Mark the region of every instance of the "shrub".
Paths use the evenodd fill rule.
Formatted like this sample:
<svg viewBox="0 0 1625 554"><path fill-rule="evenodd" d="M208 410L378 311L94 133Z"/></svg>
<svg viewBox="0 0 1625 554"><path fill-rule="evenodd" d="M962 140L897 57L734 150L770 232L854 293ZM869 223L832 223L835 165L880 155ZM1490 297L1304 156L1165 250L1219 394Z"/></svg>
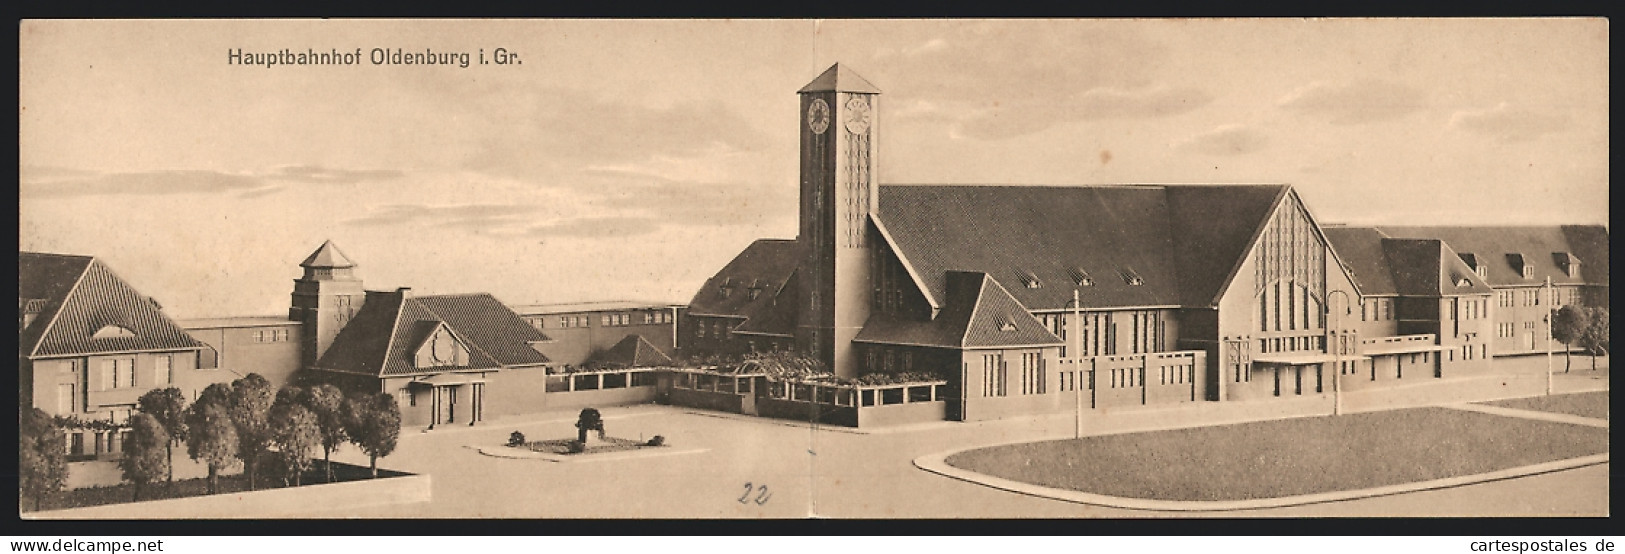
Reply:
<svg viewBox="0 0 1625 554"><path fill-rule="evenodd" d="M524 434L518 431L514 431L510 435L507 446L512 447L517 447L525 445L526 443Z"/></svg>
<svg viewBox="0 0 1625 554"><path fill-rule="evenodd" d="M648 440L646 444L648 446L663 446L665 442L664 436L660 435L656 435Z"/></svg>
<svg viewBox="0 0 1625 554"><path fill-rule="evenodd" d="M573 454L577 453L581 453L585 451L585 443L580 440L571 440L568 445L568 451Z"/></svg>

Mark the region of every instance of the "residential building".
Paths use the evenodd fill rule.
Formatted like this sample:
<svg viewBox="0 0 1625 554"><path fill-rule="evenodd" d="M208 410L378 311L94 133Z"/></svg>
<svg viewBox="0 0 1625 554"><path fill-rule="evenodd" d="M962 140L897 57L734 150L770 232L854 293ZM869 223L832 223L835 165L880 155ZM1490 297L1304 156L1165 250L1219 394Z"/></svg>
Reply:
<svg viewBox="0 0 1625 554"><path fill-rule="evenodd" d="M1450 245L1465 264L1494 288L1494 330L1491 352L1499 356L1545 353L1550 349L1562 351L1565 346L1549 339L1546 318L1550 312L1565 305L1609 306L1608 230L1603 226L1564 225L1557 226L1383 226L1378 229L1389 237L1440 240Z"/></svg>
<svg viewBox="0 0 1625 554"><path fill-rule="evenodd" d="M155 388L177 387L190 397L211 383L230 381L235 375L216 366L210 347L190 335L165 314L157 302L141 293L98 259L87 256L19 252L19 335L20 405L38 408L49 414L86 421L99 420L122 425L136 408L138 397ZM119 454L122 445L117 431L93 427L69 429L65 447L72 458Z"/></svg>

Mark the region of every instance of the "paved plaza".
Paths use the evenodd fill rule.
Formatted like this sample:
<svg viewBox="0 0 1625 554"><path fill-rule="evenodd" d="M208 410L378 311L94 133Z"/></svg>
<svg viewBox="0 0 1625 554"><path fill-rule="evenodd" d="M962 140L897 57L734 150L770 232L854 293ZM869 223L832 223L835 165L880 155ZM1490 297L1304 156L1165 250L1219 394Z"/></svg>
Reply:
<svg viewBox="0 0 1625 554"><path fill-rule="evenodd" d="M671 446L691 452L580 463L497 458L481 454L477 448L502 444L514 429L534 439L573 436L574 413L555 413L523 420L493 421L474 428L446 428L404 435L398 451L381 462L388 467L433 476L433 501L337 513L311 512L311 517L582 518L868 518L1264 517L1373 516L1559 516L1608 514L1608 464L1452 488L1303 506L1221 513L1140 511L1080 504L1010 492L932 474L914 467L911 460L927 454L997 444L1071 437L1076 431L1072 414L974 424L943 422L881 432L867 432L653 405L602 409L610 435L629 439L664 435ZM1182 409L1086 415L1085 434L1102 434L1329 413L1329 396L1275 403L1207 404ZM1454 383L1449 395L1430 385L1411 390L1350 393L1344 407L1356 411L1538 395L1545 391L1544 359L1507 360L1507 375ZM1555 377L1558 392L1607 390L1607 372L1588 370ZM358 461L356 453L348 450L335 459Z"/></svg>

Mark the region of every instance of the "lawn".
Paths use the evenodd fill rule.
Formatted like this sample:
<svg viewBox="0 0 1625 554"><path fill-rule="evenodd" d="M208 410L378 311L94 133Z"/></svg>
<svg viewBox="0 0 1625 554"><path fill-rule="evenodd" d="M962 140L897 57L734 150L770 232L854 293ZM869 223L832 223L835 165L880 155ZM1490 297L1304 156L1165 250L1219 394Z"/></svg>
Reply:
<svg viewBox="0 0 1625 554"><path fill-rule="evenodd" d="M945 460L949 465L1005 479L1063 489L1130 498L1195 501L1261 499L1393 485L1481 473L1608 452L1608 429L1499 416L1444 408L1423 408L1327 417L1301 418L1200 428L1102 436L991 447L953 454Z"/></svg>
<svg viewBox="0 0 1625 554"><path fill-rule="evenodd" d="M1490 406L1558 413L1605 420L1609 419L1609 391L1604 391L1523 398L1482 403Z"/></svg>
<svg viewBox="0 0 1625 554"><path fill-rule="evenodd" d="M42 510L55 510L132 502L134 486L126 483L117 486L84 488L59 492L48 496L41 504ZM146 486L142 492L141 501L207 495L207 478L177 480L173 483L157 483ZM335 483L371 478L370 468L363 466L357 466L335 462L333 466ZM244 474L218 476L219 494L249 492L248 476ZM322 462L318 460L313 463L312 469L303 475L302 482L304 486L327 484L325 474L321 469ZM281 478L267 475L265 471L257 479L258 491L285 487ZM22 498L21 503L21 512L33 512L35 504L33 498ZM379 478L402 476L409 474L379 468Z"/></svg>

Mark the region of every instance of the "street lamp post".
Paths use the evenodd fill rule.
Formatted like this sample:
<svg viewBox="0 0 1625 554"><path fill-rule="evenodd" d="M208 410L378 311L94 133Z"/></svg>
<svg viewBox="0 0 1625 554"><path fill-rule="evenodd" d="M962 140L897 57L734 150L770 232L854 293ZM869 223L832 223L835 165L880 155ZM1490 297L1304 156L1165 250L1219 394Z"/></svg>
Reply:
<svg viewBox="0 0 1625 554"><path fill-rule="evenodd" d="M1340 415L1342 411L1341 389L1340 385L1343 372L1341 364L1341 336L1336 331L1336 326L1334 322L1341 323L1342 317L1333 318L1330 302L1332 294L1340 294L1344 297L1345 311L1352 311L1348 306L1349 300L1348 292L1338 289L1333 289L1327 296L1328 302L1326 308L1328 313L1327 332L1328 336L1327 347L1332 351L1334 366L1336 370L1333 381L1334 387L1334 415ZM1334 339L1338 339L1334 346Z"/></svg>
<svg viewBox="0 0 1625 554"><path fill-rule="evenodd" d="M1073 385L1076 393L1075 424L1075 438L1081 438L1081 432L1083 424L1083 390L1081 379L1083 372L1081 361L1082 345L1081 320L1079 296L1079 291L1075 287L1072 301L1073 313L1072 329L1071 333L1074 337L1074 349L1071 357L1074 362L1074 372Z"/></svg>
<svg viewBox="0 0 1625 554"><path fill-rule="evenodd" d="M1545 315L1544 320L1547 325L1547 335L1545 339L1546 347L1546 358L1547 362L1546 375L1546 395L1552 395L1554 391L1553 376L1553 354L1551 345L1552 341L1553 320L1552 313L1552 298L1550 294L1552 285L1551 277L1548 275L1545 279L1543 287L1543 294L1546 296L1548 313Z"/></svg>

